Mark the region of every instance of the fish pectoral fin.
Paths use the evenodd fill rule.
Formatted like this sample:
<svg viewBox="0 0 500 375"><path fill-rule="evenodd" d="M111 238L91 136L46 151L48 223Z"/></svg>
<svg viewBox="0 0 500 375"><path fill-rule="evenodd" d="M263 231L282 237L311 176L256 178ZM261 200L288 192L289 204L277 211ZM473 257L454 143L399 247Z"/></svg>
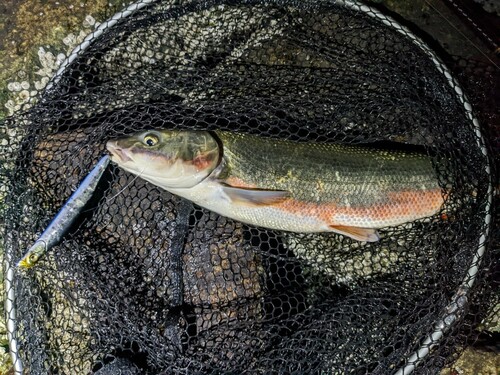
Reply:
<svg viewBox="0 0 500 375"><path fill-rule="evenodd" d="M238 204L248 205L255 206L265 206L277 204L282 202L290 197L290 193L288 191L272 190L267 190L253 189L237 187L227 186L223 186L223 190L226 195L230 198L233 203Z"/></svg>
<svg viewBox="0 0 500 375"><path fill-rule="evenodd" d="M376 229L368 228L357 227L337 225L329 225L329 228L333 231L338 233L349 237L359 241L375 242L379 240L380 238Z"/></svg>

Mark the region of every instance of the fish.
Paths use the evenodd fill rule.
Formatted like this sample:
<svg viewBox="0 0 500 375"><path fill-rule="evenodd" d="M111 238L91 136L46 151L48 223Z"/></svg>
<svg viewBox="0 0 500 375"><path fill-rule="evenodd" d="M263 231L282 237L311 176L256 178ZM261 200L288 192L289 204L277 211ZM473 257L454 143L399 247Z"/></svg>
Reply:
<svg viewBox="0 0 500 375"><path fill-rule="evenodd" d="M68 229L79 215L84 207L92 196L104 172L109 164L110 160L109 155L104 155L80 184L76 191L69 198L42 234L28 250L18 263L18 268L25 269L33 267L41 258L45 253L55 246L60 243Z"/></svg>
<svg viewBox="0 0 500 375"><path fill-rule="evenodd" d="M411 152L337 143L298 142L229 131L208 131L153 129L136 133L128 137L111 139L105 144L113 162L123 169L168 191L216 213L251 225L277 230L302 233L333 232L361 241L374 242L380 240L379 229L433 216L439 212L445 200L445 194L439 184L430 158L426 153Z"/></svg>

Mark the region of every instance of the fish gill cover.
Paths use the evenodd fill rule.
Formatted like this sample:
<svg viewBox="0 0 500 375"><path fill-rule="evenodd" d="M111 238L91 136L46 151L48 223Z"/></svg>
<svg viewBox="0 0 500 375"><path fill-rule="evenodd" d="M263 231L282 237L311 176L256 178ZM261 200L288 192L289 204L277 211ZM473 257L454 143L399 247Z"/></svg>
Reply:
<svg viewBox="0 0 500 375"><path fill-rule="evenodd" d="M64 374L305 373L388 374L398 372L434 373L448 363L483 315L481 302L493 291L488 285L491 176L483 140L460 88L426 46L398 24L374 10L351 2L317 1L168 1L138 3L112 22L101 25L89 44L82 44L32 108L5 121L23 140L6 145L13 150L3 173L9 177L5 227L6 258L11 277L11 340L16 346L16 370L34 374ZM443 208L433 217L379 230L380 241L364 243L336 233L297 233L252 226L210 212L112 165L104 175L94 195L64 239L33 268L22 272L13 267L105 152L106 141L148 129L220 130L309 143L336 143L417 149L430 157L440 186L446 193ZM319 169L308 173L327 173Z"/></svg>

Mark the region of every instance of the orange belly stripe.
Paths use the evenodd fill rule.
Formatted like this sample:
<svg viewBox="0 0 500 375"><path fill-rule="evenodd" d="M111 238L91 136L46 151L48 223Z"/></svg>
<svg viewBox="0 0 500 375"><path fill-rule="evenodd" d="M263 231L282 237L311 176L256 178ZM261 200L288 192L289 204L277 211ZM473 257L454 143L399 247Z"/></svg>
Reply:
<svg viewBox="0 0 500 375"><path fill-rule="evenodd" d="M402 223L433 215L438 212L444 202L444 197L441 189L435 189L426 191L418 190L387 193L387 203L362 206L350 207L336 203L319 203L301 201L291 198L272 206L293 215L300 217L313 217L324 222L327 225L348 225L350 224L359 226L359 222L374 223L389 223Z"/></svg>

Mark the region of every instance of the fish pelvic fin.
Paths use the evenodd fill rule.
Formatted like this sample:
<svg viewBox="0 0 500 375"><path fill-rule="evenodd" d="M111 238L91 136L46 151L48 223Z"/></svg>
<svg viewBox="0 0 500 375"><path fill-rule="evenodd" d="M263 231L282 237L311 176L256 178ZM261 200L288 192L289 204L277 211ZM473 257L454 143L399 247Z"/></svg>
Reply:
<svg viewBox="0 0 500 375"><path fill-rule="evenodd" d="M376 229L368 228L357 227L337 225L329 225L330 230L337 233L344 235L359 241L374 242L378 241L380 238L378 233Z"/></svg>
<svg viewBox="0 0 500 375"><path fill-rule="evenodd" d="M234 204L240 204L250 206L268 206L278 204L291 197L289 191L252 189L228 186L223 186L223 190L224 192Z"/></svg>

